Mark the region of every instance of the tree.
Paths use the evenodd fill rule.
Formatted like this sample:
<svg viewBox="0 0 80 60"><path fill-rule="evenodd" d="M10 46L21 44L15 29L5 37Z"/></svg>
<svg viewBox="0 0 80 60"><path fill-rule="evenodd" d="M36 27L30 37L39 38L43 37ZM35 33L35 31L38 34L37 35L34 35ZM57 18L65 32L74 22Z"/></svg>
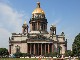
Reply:
<svg viewBox="0 0 80 60"><path fill-rule="evenodd" d="M65 56L69 57L67 56L73 56L73 52L71 50L68 50L65 52Z"/></svg>
<svg viewBox="0 0 80 60"><path fill-rule="evenodd" d="M9 53L7 49L5 48L0 48L0 56L2 57L8 55L9 55Z"/></svg>
<svg viewBox="0 0 80 60"><path fill-rule="evenodd" d="M53 52L45 54L46 57L56 57L58 53L56 52Z"/></svg>
<svg viewBox="0 0 80 60"><path fill-rule="evenodd" d="M73 53L74 55L79 56L80 54L79 55L80 51L80 32L75 38L73 43L72 46Z"/></svg>

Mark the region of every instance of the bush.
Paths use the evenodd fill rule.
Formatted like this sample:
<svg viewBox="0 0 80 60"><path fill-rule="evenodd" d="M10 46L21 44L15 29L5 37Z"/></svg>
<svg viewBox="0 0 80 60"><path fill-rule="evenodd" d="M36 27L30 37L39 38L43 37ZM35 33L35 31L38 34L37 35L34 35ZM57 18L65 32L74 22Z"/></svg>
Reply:
<svg viewBox="0 0 80 60"><path fill-rule="evenodd" d="M18 53L12 54L17 58L22 57L22 53L20 52L16 52Z"/></svg>
<svg viewBox="0 0 80 60"><path fill-rule="evenodd" d="M1 57L5 57L9 55L9 53L7 49L5 48L0 48L0 55Z"/></svg>
<svg viewBox="0 0 80 60"><path fill-rule="evenodd" d="M69 57L67 56L73 56L73 52L71 50L68 50L65 52L65 56Z"/></svg>
<svg viewBox="0 0 80 60"><path fill-rule="evenodd" d="M27 56L31 57L31 54L27 53L24 53L18 52L14 54L13 55L17 58L22 57L26 57Z"/></svg>
<svg viewBox="0 0 80 60"><path fill-rule="evenodd" d="M56 52L52 52L54 53L48 53L44 56L49 57L56 57L58 53Z"/></svg>

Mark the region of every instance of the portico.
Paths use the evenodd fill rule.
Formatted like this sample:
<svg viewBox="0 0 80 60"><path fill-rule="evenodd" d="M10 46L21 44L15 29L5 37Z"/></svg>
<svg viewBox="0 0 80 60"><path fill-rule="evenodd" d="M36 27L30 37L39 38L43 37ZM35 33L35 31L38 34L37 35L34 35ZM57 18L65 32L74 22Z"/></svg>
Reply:
<svg viewBox="0 0 80 60"><path fill-rule="evenodd" d="M53 52L53 42L42 42L44 43L38 42L28 42L27 45L28 45L27 50L28 48L27 52L30 54L41 55L43 55L47 53Z"/></svg>

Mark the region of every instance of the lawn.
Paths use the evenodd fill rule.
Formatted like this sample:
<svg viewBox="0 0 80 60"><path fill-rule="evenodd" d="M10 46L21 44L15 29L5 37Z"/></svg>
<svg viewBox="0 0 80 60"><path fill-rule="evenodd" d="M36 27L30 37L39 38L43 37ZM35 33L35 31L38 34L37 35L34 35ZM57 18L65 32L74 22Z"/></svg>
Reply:
<svg viewBox="0 0 80 60"><path fill-rule="evenodd" d="M0 58L0 60L40 60L40 59L34 58ZM52 59L41 59L42 60L50 60ZM52 60L57 60L58 59L54 59ZM70 59L66 59L64 60L68 60ZM74 59L77 60L79 59ZM58 60L60 60L59 58Z"/></svg>
<svg viewBox="0 0 80 60"><path fill-rule="evenodd" d="M34 58L0 58L0 60L50 60L52 59L45 58L47 59L44 58L42 59ZM53 60L57 60L58 59L53 59ZM60 60L59 58L58 60Z"/></svg>
<svg viewBox="0 0 80 60"><path fill-rule="evenodd" d="M36 58L0 58L0 60L39 60Z"/></svg>

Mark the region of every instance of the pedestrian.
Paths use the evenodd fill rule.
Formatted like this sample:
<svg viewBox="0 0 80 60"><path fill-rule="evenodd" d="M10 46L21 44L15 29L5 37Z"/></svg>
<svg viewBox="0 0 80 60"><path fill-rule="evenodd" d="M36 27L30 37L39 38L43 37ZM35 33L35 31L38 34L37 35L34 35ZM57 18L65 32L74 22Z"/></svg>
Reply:
<svg viewBox="0 0 80 60"><path fill-rule="evenodd" d="M71 56L69 56L69 60L71 60Z"/></svg>

